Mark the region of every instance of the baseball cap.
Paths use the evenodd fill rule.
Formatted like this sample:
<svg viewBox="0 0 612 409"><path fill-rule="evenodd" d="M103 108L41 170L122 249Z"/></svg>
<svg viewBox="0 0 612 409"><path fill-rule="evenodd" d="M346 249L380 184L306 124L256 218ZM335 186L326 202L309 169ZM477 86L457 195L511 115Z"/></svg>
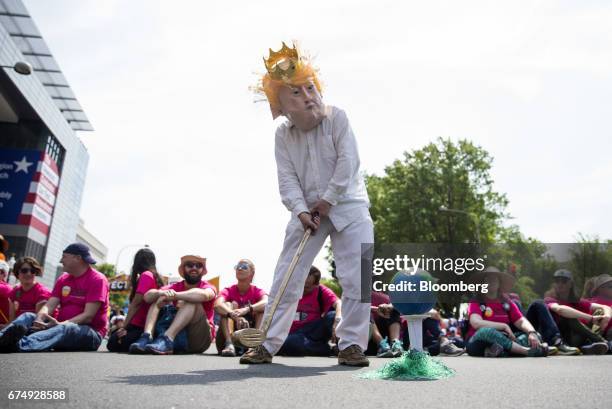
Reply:
<svg viewBox="0 0 612 409"><path fill-rule="evenodd" d="M569 279L573 279L573 276L571 271L564 269L560 269L556 271L555 271L553 275L553 277L557 278L559 277Z"/></svg>
<svg viewBox="0 0 612 409"><path fill-rule="evenodd" d="M97 264L96 260L91 256L89 247L87 245L80 243L72 243L66 247L63 251L63 253L71 254L81 256L82 259L89 264Z"/></svg>

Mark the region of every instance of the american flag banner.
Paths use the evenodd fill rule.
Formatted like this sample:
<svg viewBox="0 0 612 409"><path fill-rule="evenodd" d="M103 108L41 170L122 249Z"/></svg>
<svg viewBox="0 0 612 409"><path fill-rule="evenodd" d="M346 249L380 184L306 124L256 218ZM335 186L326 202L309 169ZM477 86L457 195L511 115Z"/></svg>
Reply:
<svg viewBox="0 0 612 409"><path fill-rule="evenodd" d="M0 224L14 224L28 226L38 231L46 237L50 227L60 179L58 166L52 158L45 152L34 150L0 150Z"/></svg>
<svg viewBox="0 0 612 409"><path fill-rule="evenodd" d="M18 218L18 224L30 226L47 236L51 223L55 201L59 183L59 171L56 163L50 157L47 153L43 152L37 166L36 170L30 183L29 190L23 203L21 213Z"/></svg>

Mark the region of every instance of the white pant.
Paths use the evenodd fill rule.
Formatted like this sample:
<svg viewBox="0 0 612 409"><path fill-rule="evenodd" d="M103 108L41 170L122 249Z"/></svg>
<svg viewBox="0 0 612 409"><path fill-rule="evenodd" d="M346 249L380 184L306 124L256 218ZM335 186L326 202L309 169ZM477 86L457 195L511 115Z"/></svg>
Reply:
<svg viewBox="0 0 612 409"><path fill-rule="evenodd" d="M310 237L298 262L284 294L278 306L267 334L267 338L263 345L273 356L278 352L287 336L296 312L298 301L302 296L305 282L312 263L324 244L327 236L331 236L331 241L336 267L336 275L343 290L342 301L342 318L336 328L336 335L340 340L339 349L342 350L353 344L359 345L365 351L367 346L370 314L370 303L361 303L361 243L374 243L372 218L361 219L348 225L342 231L338 232L327 217L323 217L318 230ZM304 229L297 218L293 218L287 226L283 248L276 267L269 299L265 312L264 321L277 294L282 280L289 266L304 233Z"/></svg>

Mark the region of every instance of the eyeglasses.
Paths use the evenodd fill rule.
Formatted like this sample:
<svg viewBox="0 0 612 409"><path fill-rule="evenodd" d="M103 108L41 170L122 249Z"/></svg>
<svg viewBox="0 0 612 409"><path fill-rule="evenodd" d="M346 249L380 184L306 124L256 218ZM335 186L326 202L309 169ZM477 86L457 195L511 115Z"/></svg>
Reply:
<svg viewBox="0 0 612 409"><path fill-rule="evenodd" d="M233 267L235 268L233 269L238 270L248 270L250 266L246 263L239 263Z"/></svg>
<svg viewBox="0 0 612 409"><path fill-rule="evenodd" d="M200 269L204 267L205 266L201 263L197 262L195 263L191 262L187 262L183 265L188 268L193 268Z"/></svg>
<svg viewBox="0 0 612 409"><path fill-rule="evenodd" d="M38 271L39 270L27 267L23 267L19 269L19 274L23 274L28 273L36 274Z"/></svg>
<svg viewBox="0 0 612 409"><path fill-rule="evenodd" d="M570 280L569 278L563 277L558 277L554 278L554 280L556 283L560 283L564 284L569 282Z"/></svg>

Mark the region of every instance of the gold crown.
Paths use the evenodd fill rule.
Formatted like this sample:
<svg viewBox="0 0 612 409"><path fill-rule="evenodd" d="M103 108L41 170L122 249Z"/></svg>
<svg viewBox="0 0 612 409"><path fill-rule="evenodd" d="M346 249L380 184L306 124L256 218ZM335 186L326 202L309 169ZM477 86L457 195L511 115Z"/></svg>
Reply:
<svg viewBox="0 0 612 409"><path fill-rule="evenodd" d="M275 80L281 80L288 83L302 64L302 58L294 43L293 48L289 48L283 41L282 48L277 52L275 52L271 49L269 49L269 55L268 59L264 58L264 64L271 78Z"/></svg>

